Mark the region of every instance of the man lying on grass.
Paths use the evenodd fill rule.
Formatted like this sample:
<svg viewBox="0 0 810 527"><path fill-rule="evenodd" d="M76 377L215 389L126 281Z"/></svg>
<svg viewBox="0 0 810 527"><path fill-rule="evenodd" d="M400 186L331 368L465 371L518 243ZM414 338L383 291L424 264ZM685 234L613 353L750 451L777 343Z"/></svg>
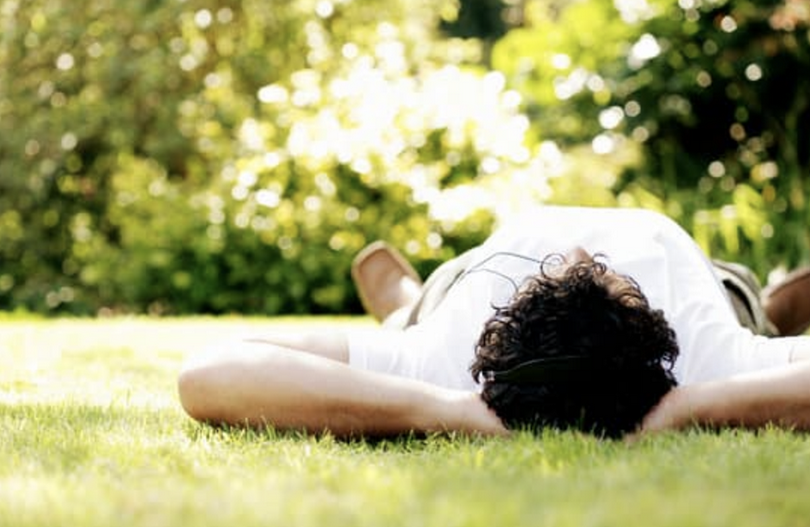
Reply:
<svg viewBox="0 0 810 527"><path fill-rule="evenodd" d="M386 322L380 327L265 335L223 345L189 360L178 378L182 406L195 419L215 423L265 425L345 436L456 431L500 436L517 427L555 426L617 436L630 432L679 428L691 424L760 426L768 423L810 429L810 361L810 336L764 337L741 325L717 273L687 233L666 217L644 210L542 207L497 230L484 244L439 268L423 287L409 266L384 246L370 249L358 259L354 274L367 308ZM755 304L747 313L758 329L775 326L792 334L803 332L810 318L810 275L806 271L793 276L765 306L773 324L763 321Z"/></svg>

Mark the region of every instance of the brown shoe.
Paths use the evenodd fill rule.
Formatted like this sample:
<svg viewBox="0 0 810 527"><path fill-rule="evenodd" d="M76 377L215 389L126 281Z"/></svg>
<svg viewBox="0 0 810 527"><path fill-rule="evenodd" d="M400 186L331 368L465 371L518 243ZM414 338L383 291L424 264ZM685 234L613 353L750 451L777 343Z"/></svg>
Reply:
<svg viewBox="0 0 810 527"><path fill-rule="evenodd" d="M764 289L762 293L763 306L767 316L778 330L781 336L793 336L803 334L810 326L810 266L790 272L784 280L779 283Z"/></svg>
<svg viewBox="0 0 810 527"><path fill-rule="evenodd" d="M383 241L376 241L364 248L355 258L352 265L351 272L359 297L366 311L380 321L386 319L391 313L416 301L421 293L422 280L414 269L400 253Z"/></svg>

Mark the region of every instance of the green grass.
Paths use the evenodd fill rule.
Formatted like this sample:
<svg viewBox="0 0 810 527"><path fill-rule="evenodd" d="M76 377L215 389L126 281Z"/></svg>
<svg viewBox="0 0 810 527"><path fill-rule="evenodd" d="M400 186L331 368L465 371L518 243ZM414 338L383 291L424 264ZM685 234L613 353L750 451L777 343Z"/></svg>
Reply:
<svg viewBox="0 0 810 527"><path fill-rule="evenodd" d="M190 422L178 406L174 381L183 356L225 335L277 324L304 323L308 320L198 319L35 320L16 317L0 321L0 526L167 526L171 525L286 526L506 526L510 525L597 526L659 525L800 526L810 523L810 441L806 435L773 430L757 433L736 431L671 433L632 444L601 441L581 434L548 432L539 437L523 434L496 440L444 437L373 442L346 442L265 431L215 429Z"/></svg>

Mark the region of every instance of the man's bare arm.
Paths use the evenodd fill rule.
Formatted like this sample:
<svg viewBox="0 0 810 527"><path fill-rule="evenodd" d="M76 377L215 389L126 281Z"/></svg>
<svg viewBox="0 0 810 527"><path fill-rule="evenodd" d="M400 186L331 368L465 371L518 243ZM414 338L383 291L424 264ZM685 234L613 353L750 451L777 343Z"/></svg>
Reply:
<svg viewBox="0 0 810 527"><path fill-rule="evenodd" d="M764 426L768 424L810 431L810 360L810 338L800 338L794 347L791 363L784 366L733 377L729 379L695 384L676 388L666 395L644 420L641 432L649 432L681 428L694 424L713 426L737 426L753 428Z"/></svg>
<svg viewBox="0 0 810 527"><path fill-rule="evenodd" d="M443 388L418 381L356 369L341 361L266 342L229 350L189 362L180 374L178 385L181 401L185 409L193 418L203 421L241 425L271 425L281 429L304 429L316 433L327 431L337 436L370 435L391 435L409 432L455 432L499 435L507 433L497 416L489 410L477 394Z"/></svg>

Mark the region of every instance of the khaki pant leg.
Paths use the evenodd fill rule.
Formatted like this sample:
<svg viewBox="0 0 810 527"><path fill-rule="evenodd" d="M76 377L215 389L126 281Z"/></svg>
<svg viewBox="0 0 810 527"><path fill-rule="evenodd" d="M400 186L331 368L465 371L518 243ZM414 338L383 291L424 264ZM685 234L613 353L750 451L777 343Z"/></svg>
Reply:
<svg viewBox="0 0 810 527"><path fill-rule="evenodd" d="M727 262L719 260L712 261L716 273L723 284L739 321L741 325L760 335L775 336L779 333L767 318L761 303L761 287L759 281L750 269L740 264Z"/></svg>

